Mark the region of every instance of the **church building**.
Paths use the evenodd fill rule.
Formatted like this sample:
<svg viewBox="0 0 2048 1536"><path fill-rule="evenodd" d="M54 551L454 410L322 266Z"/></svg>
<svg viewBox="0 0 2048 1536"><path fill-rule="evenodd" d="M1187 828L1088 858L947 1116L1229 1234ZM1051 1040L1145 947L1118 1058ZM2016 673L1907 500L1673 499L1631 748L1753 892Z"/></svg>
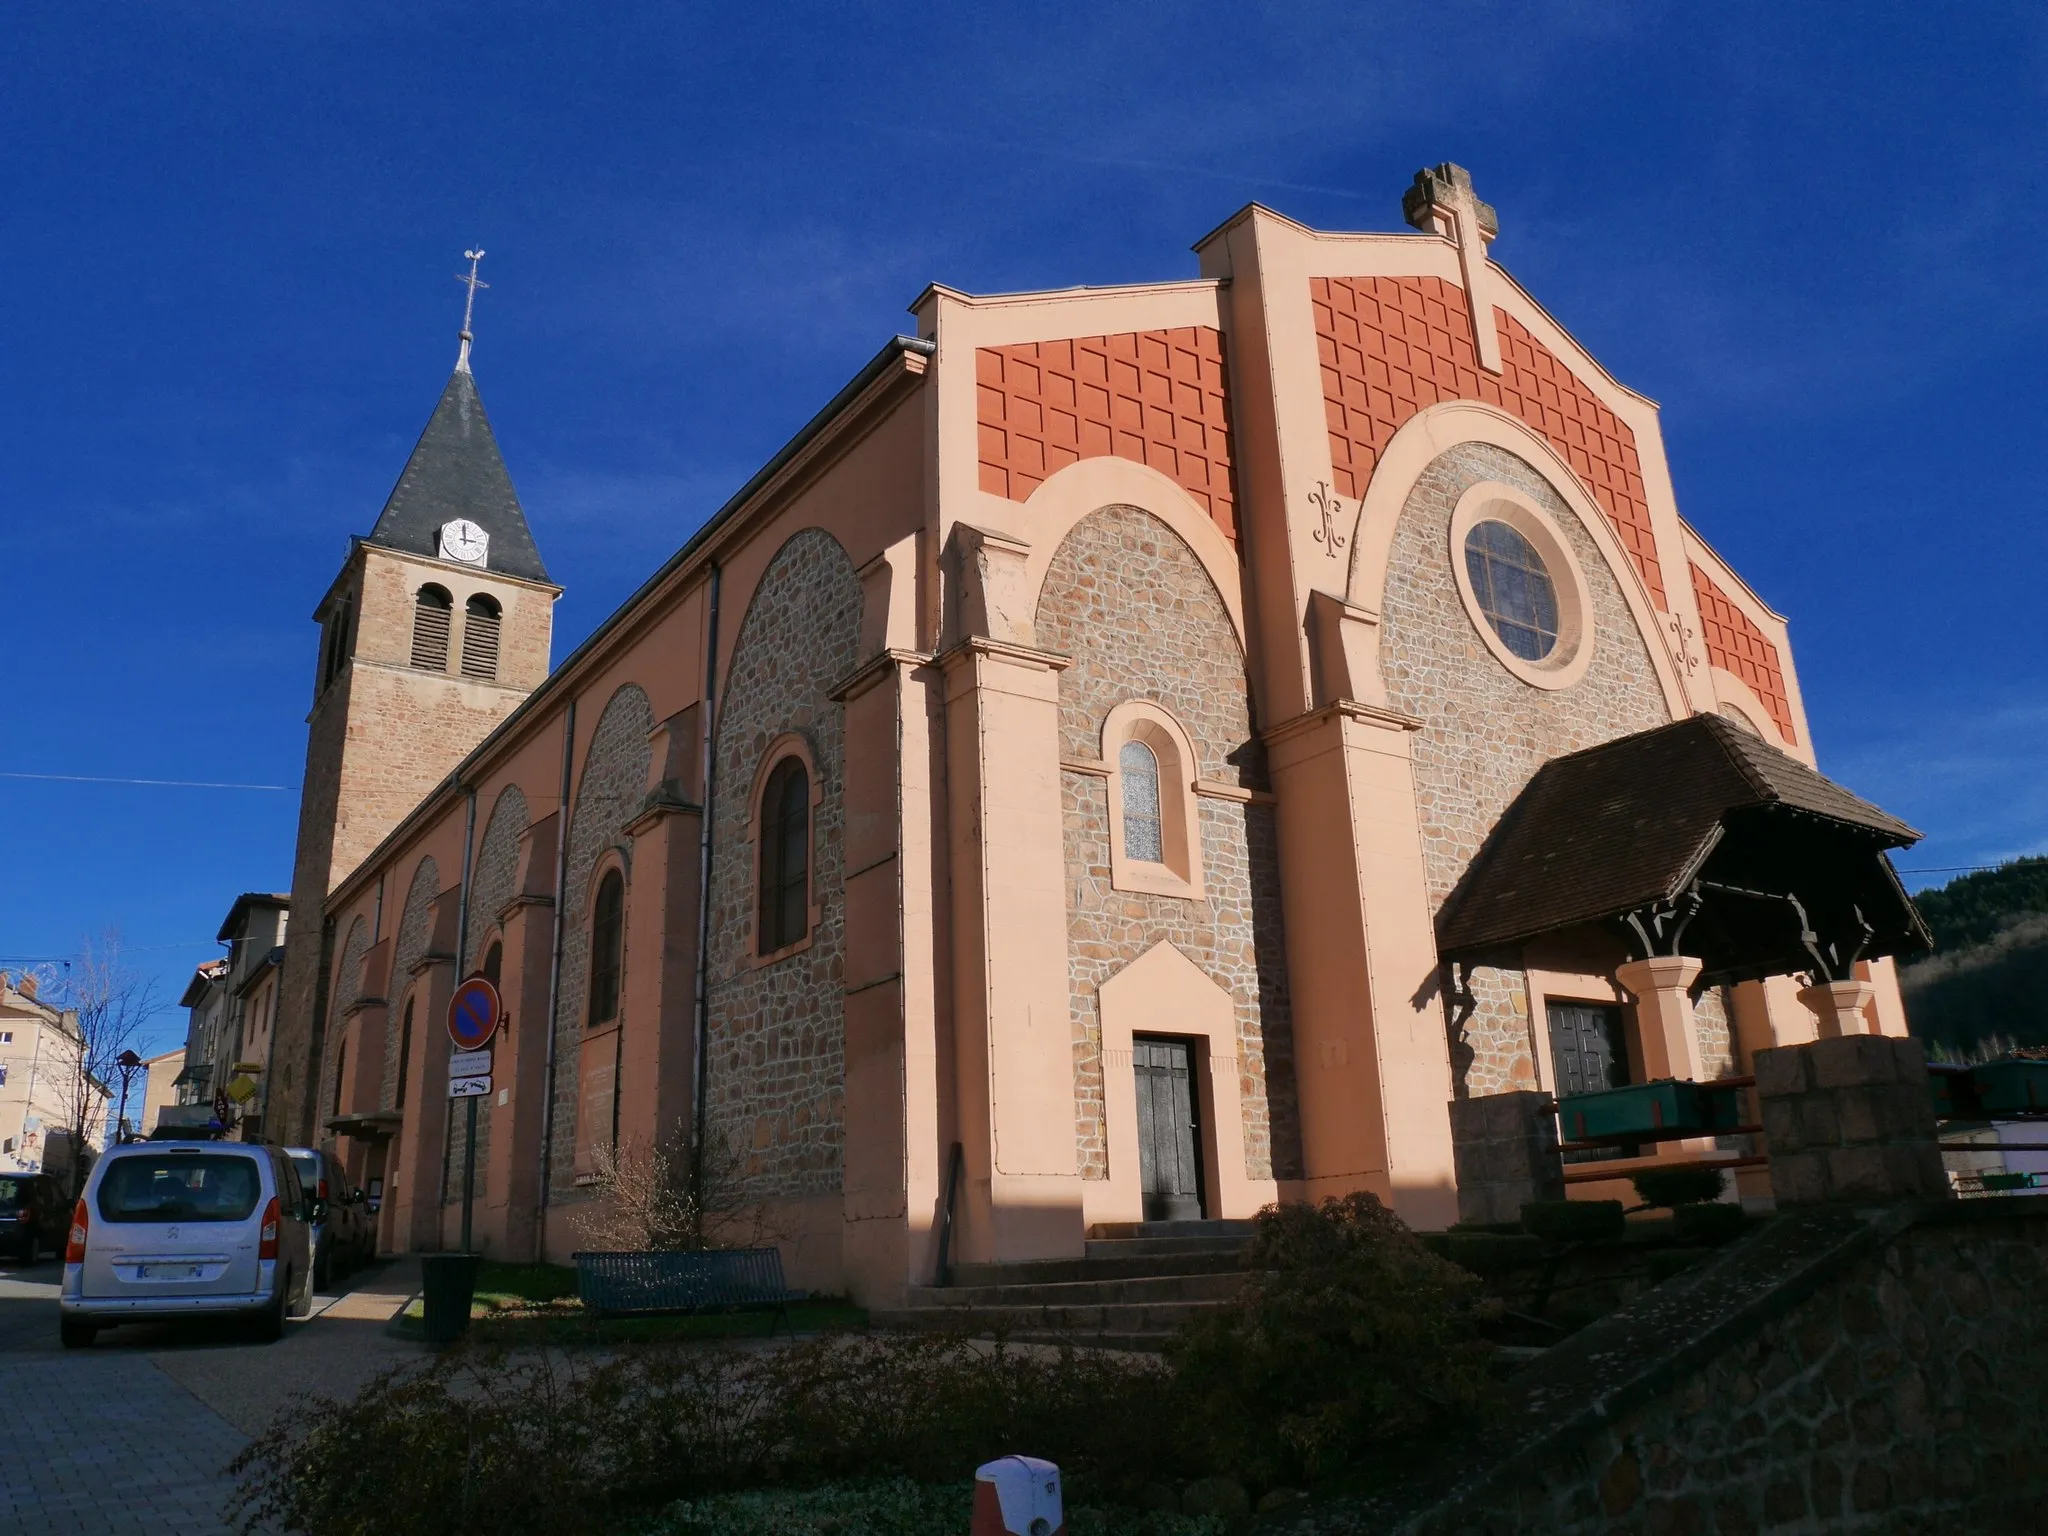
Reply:
<svg viewBox="0 0 2048 1536"><path fill-rule="evenodd" d="M1753 1050L1828 1034L1906 1030L1891 961L1923 936L1885 855L1918 835L1818 774L1786 624L1678 513L1655 403L1616 380L1490 256L1497 220L1460 167L1418 173L1398 233L1324 233L1252 204L1197 242L1198 276L1150 284L980 296L933 284L914 301L915 334L895 337L707 521L574 653L550 666L553 585L492 433L463 342L460 361L390 499L315 609L321 637L268 1112L280 1136L333 1142L363 1184L379 1182L385 1250L440 1250L459 1242L464 1103L449 1098L449 998L467 975L490 976L505 1002L476 1119L475 1246L497 1257L567 1259L611 1154L693 1150L782 1247L792 1283L893 1307L940 1263L1079 1256L1090 1231L1144 1221L1246 1217L1272 1201L1371 1189L1419 1228L1454 1222L1478 1175L1470 1106L1503 1096L1743 1074Z"/></svg>

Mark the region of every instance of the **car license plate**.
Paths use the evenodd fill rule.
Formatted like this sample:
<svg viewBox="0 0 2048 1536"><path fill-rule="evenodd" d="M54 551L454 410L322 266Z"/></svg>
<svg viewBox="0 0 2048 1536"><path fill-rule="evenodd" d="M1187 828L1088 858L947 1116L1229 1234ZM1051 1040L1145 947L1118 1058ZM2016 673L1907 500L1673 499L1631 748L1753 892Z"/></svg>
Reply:
<svg viewBox="0 0 2048 1536"><path fill-rule="evenodd" d="M187 1280L199 1278L201 1266L186 1264L137 1265L137 1280Z"/></svg>

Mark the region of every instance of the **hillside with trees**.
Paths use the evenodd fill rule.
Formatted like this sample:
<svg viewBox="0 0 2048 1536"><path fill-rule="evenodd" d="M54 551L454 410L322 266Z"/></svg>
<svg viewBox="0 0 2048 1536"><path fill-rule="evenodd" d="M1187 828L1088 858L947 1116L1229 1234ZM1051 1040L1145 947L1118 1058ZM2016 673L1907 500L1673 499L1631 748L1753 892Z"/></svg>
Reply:
<svg viewBox="0 0 2048 1536"><path fill-rule="evenodd" d="M1900 981L1913 1033L1950 1051L1967 1054L1993 1040L2026 1047L2048 1047L2048 857L2031 857L1963 876L1914 897L1936 941L1933 954L1901 968Z"/></svg>

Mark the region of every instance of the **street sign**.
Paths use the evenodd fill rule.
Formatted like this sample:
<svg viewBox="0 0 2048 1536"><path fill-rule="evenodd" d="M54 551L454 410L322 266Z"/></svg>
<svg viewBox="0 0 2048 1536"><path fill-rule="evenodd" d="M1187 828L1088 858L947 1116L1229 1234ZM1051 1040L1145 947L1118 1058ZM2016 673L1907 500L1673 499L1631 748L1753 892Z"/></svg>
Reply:
<svg viewBox="0 0 2048 1536"><path fill-rule="evenodd" d="M486 976L471 975L459 985L450 1000L448 1014L449 1035L459 1051L470 1052L480 1050L489 1042L502 1020L502 1002L497 989Z"/></svg>
<svg viewBox="0 0 2048 1536"><path fill-rule="evenodd" d="M451 1077L449 1087L449 1098L479 1098L487 1096L491 1090L491 1078L487 1075L462 1077Z"/></svg>
<svg viewBox="0 0 2048 1536"><path fill-rule="evenodd" d="M485 1050L465 1051L452 1054L449 1063L449 1073L451 1078L485 1075L489 1075L492 1068L492 1052Z"/></svg>

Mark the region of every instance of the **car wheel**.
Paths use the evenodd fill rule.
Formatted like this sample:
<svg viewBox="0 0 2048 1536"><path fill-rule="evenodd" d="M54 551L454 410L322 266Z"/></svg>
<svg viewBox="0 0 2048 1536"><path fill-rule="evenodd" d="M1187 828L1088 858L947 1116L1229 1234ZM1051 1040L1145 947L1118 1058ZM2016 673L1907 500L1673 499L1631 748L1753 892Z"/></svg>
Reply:
<svg viewBox="0 0 2048 1536"><path fill-rule="evenodd" d="M77 1349L89 1347L93 1344L97 1331L96 1326L90 1322L66 1316L60 1318L60 1340L65 1349Z"/></svg>
<svg viewBox="0 0 2048 1536"><path fill-rule="evenodd" d="M309 1274L292 1292L288 1315L295 1318L305 1318L312 1313L315 1289Z"/></svg>
<svg viewBox="0 0 2048 1536"><path fill-rule="evenodd" d="M332 1283L334 1272L330 1242L323 1241L317 1244L312 1268L313 1288L323 1293L329 1291Z"/></svg>
<svg viewBox="0 0 2048 1536"><path fill-rule="evenodd" d="M41 1262L42 1256L39 1233L31 1231L24 1246L22 1261L24 1267L33 1267Z"/></svg>
<svg viewBox="0 0 2048 1536"><path fill-rule="evenodd" d="M281 1339L284 1335L292 1278L287 1275L274 1300L257 1319L253 1329L258 1342L273 1343Z"/></svg>

